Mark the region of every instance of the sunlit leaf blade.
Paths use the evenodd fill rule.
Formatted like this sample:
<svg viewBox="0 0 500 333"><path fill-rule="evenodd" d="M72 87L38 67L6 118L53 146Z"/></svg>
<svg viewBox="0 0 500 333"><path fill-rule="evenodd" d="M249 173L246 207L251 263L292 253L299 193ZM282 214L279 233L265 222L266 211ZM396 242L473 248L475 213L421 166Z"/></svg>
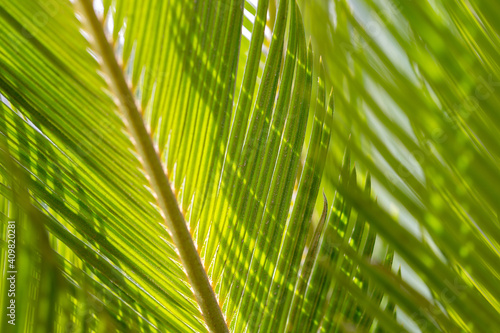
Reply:
<svg viewBox="0 0 500 333"><path fill-rule="evenodd" d="M171 179L179 204L194 233L226 315L236 327L257 324L248 320L258 315L267 302L263 297L273 284L273 276L288 274L280 267L276 274L268 272L278 259L285 225L289 219L303 230L312 215L324 164L319 162L328 149L332 110L325 113L323 101L318 108L305 169L299 172L300 157L306 132L313 76L311 46L307 52L300 14L294 3L281 2L277 14L278 19L262 74L258 69L267 3L259 3L248 55L240 55L233 45L240 43L243 20L243 2L217 3L186 3L185 12L179 15L180 2L173 2L150 19L155 3L141 8L136 1L121 1L111 11L107 2L95 7L98 13L107 13L100 28L85 2L78 18L91 20L81 26L75 18L73 5L60 1L34 3L2 3L1 11L7 45L1 59L6 70L2 74L2 94L10 101L2 106L5 145L9 147L5 156L20 169L19 186L28 188L32 201L22 207L36 211L53 241L59 270L83 296L87 293L101 301L116 327L184 331L205 329L177 253L169 233L161 227L162 216L156 206L156 198L162 199L144 149L143 135L136 135L136 122L125 110L137 104L159 154ZM51 18L42 29L29 23L28 16L39 11ZM297 275L305 239L303 235L294 248L293 274ZM119 74L100 30L108 30L108 37L124 72ZM259 274L265 283L254 290L239 288L253 274ZM164 49L159 43L160 26L172 33L171 48ZM286 30L289 30L283 74L279 76ZM246 57L244 80L236 80L237 67ZM254 168L262 163L275 171L254 174ZM262 221L262 226L248 232L252 216ZM90 312L86 301L68 311ZM258 246L237 247L245 234L247 239ZM258 188L259 197L249 205L253 185ZM229 194L236 184L247 188L236 195ZM300 179L297 199L293 202L294 183ZM238 102L234 102L235 82L240 82ZM234 260L229 253L236 253L249 262ZM60 50L63 40L70 40L68 49ZM239 276L232 270L238 266L246 270ZM107 286L104 294L97 293L97 285ZM262 295L260 300L247 298L254 292ZM262 255L272 253L270 260L261 263ZM266 239L265 230L270 227L273 239ZM125 86L122 75L129 76L131 85ZM122 317L125 312L134 314L137 319ZM3 176L12 177L14 172L7 168ZM282 283L294 285L297 277L291 279ZM259 74L262 81L253 95ZM119 105L123 113L116 113L115 102ZM71 317L70 322L79 323L82 319ZM294 212L290 218L287 211L292 205ZM30 159L31 151L40 157ZM144 176L141 162L147 166ZM161 75L151 74L162 68ZM197 160L203 168L195 168ZM209 55L204 51L211 44Z"/></svg>

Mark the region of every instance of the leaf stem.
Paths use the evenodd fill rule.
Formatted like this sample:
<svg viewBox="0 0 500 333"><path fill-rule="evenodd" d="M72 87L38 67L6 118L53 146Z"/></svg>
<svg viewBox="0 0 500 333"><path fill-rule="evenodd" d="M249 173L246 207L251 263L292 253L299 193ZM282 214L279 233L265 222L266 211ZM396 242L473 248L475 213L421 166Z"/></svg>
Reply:
<svg viewBox="0 0 500 333"><path fill-rule="evenodd" d="M151 137L147 131L130 89L125 79L124 74L114 55L113 49L104 32L102 23L97 17L94 11L92 0L79 0L83 16L87 22L93 41L93 45L101 58L101 65L110 78L110 87L118 100L118 105L123 114L138 153L149 178L152 188L156 195L158 203L165 218L165 222L171 234L192 287L209 331L214 332L228 332L228 328L217 300L192 238L163 168L159 157L154 147Z"/></svg>

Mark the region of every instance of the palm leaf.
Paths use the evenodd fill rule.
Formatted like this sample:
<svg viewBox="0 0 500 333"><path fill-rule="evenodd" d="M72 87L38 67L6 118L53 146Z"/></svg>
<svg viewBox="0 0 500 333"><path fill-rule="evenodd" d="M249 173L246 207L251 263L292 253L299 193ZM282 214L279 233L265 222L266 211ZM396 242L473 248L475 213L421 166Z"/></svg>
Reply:
<svg viewBox="0 0 500 333"><path fill-rule="evenodd" d="M204 324L212 331L225 330L219 319L221 313L201 264L197 253L204 253L206 268L211 267L219 298L229 320L236 313L235 325L248 325L247 310L255 316L266 302L247 299L250 292L240 294L237 286L256 275L272 283L272 275L261 262L271 250L275 253L270 265L277 259L281 235L277 230L272 243L264 237L262 227L250 237L240 237L251 220L245 216L251 213L271 230L284 228L298 168L310 98L312 53L307 54L300 16L293 4L291 9L289 45L297 42L298 59L287 58L283 75L285 81L277 91L288 6L284 1L277 12L282 19L275 30L276 40L271 43L255 105L251 110L252 95L244 95L256 81L262 38L253 38L231 131L229 127L235 78L238 54L232 46L241 36L235 27L242 24L242 3L198 4L187 9L202 21L222 30L206 42L193 37L189 42L172 46L159 63L172 62L169 70L179 64L183 70L168 76L165 81L147 82L151 78L138 76L144 65L154 70L155 43L131 46L130 41L150 42L148 25L165 20L161 15L146 23L140 16L128 17L137 4L124 2L115 7L111 34L115 40L108 44L103 26L98 20L90 3L83 2L79 14L95 54L89 54L78 23L71 14L72 6L62 2L53 2L60 13L41 30L33 28L17 50L8 49L2 60L7 70L2 79L3 93L13 106L3 106L6 159L13 159L15 167L5 167L5 177L15 176L29 191L33 204L16 194L10 200L34 214L31 218L44 222L64 259L75 262L75 255L87 265L84 270L68 277L85 289L92 285L104 284L115 295L108 308L115 322L127 327L120 307L131 308L155 330L203 330ZM1 8L8 38L20 39L30 13L53 8L44 4L5 4ZM322 174L315 162L321 141L323 155L328 148L329 129L321 136L325 112L323 100L317 111L321 119L315 128L302 182L309 183L309 176ZM302 225L310 220L311 208L318 191L317 186L300 185L295 223ZM192 35L193 23L188 24L186 16L176 17L178 4L172 3L166 18L180 27L179 36ZM227 257L241 254L253 262L247 274L234 275L237 260L227 264ZM269 198L254 200L253 207L266 203L266 210L250 210L241 203L250 198L253 185ZM253 165L263 160L288 175L283 178L275 172L252 173ZM56 54L52 49L58 38L73 40L68 52ZM162 156L180 205L173 196L157 156ZM230 183L246 187L240 197L228 196L227 189ZM187 230L181 210L189 219L192 230L199 242L197 252ZM215 51L207 58L202 53L204 43L211 43L224 57L218 57ZM55 74L54 82L36 74L37 66ZM173 106L167 114L162 106L148 108L153 100ZM44 161L25 158L31 150L45 156ZM129 18L125 30L126 42L120 45L119 38L125 18ZM243 142L240 132L247 126L235 127L244 121L249 124L247 139ZM115 115L115 107L108 94L114 95L123 120ZM193 289L205 321L198 315L190 285ZM187 163L195 157L205 168L197 169ZM208 69L200 73L194 71L193 63L202 64ZM105 71L104 80L98 75L96 58ZM127 85L122 67L131 73L131 86ZM204 144L195 146L193 141L204 132ZM258 243L256 249L240 243L240 239ZM267 7L260 7L258 20L263 21ZM52 33L65 26L65 33L53 38ZM19 83L25 87L21 96L15 92ZM115 59L115 51L121 54L122 68ZM164 89L173 81L178 91ZM241 301L243 305L238 313L232 308ZM197 117L204 117L208 109L208 121L198 121ZM235 171L234 163L243 164L242 170ZM168 232L160 226L164 215ZM87 283L81 274L87 274L93 280ZM135 96L141 101L141 110L136 107ZM213 221L214 208L220 221ZM9 128L7 118L17 124ZM126 123L131 137L123 132ZM75 58L84 66L75 67ZM135 308L132 300L141 300ZM189 285L179 261L186 271ZM273 96L279 96L275 106ZM20 57L14 51L27 55ZM111 304L123 303L117 308ZM82 319L70 318L77 323Z"/></svg>
<svg viewBox="0 0 500 333"><path fill-rule="evenodd" d="M498 73L494 14L499 9L487 1L470 4L461 1L401 3L391 9L379 1L314 0L297 6L294 1L200 1L95 1L31 0L12 2L0 1L1 168L1 207L4 236L11 220L17 221L18 262L17 331L162 331L308 332L313 331L490 331L498 327L498 210L496 206L498 172L494 83ZM467 72L471 70L484 80L488 98ZM333 123L333 96L325 98L330 85L336 93L336 119ZM3 242L1 263L6 276L8 245ZM8 281L3 278L1 295L7 295ZM4 316L1 331L13 328ZM323 186L326 196L323 201L318 194ZM326 198L334 198L330 210Z"/></svg>
<svg viewBox="0 0 500 333"><path fill-rule="evenodd" d="M346 1L312 1L304 4L303 11L315 47L324 57L327 73L338 73L326 80L338 89L345 87L346 94L337 94L339 116L337 124L344 123L346 127L336 126L333 132L337 140L347 142L350 133L358 132L364 135L355 137L351 146L355 156L377 179L377 193L383 194L381 209L370 206L365 198L350 190L352 204L362 212L381 235L422 279L433 302L443 307L462 330L488 330L498 326L498 297L496 290L498 250L497 233L498 205L494 200L498 175L498 141L494 139L497 123L492 111L498 100L493 93L497 75L496 64L496 30L488 15L498 9L489 1L471 4L455 1L385 3L378 1L362 1L352 5ZM423 316L417 312L411 319L425 331L430 327L422 321ZM335 20L326 14L327 5L333 10ZM396 208L400 216L393 216L392 211Z"/></svg>

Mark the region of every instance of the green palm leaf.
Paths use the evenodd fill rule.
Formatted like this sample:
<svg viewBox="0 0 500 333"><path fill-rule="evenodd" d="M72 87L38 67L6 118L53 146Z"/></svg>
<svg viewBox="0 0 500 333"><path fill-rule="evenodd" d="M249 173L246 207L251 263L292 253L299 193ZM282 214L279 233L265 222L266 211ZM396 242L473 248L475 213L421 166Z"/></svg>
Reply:
<svg viewBox="0 0 500 333"><path fill-rule="evenodd" d="M495 84L498 71L495 15L499 9L490 2L404 2L391 7L380 1L315 0L306 2L261 0L255 4L242 0L206 1L75 1L1 0L0 5L0 116L2 251L0 262L5 278L9 273L8 229L16 221L16 327L3 315L1 331L164 332L233 332L453 331L493 331L500 326L498 280L498 151ZM9 305L9 281L1 280L2 307ZM329 87L336 93L336 116L333 122L334 101Z"/></svg>

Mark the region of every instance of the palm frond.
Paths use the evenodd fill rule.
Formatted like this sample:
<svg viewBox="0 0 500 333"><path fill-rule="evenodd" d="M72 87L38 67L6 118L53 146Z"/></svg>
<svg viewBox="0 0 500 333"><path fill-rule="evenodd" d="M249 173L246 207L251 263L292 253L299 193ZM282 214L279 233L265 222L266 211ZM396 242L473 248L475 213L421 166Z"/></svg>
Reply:
<svg viewBox="0 0 500 333"><path fill-rule="evenodd" d="M28 24L29 15L40 11L48 15L51 7L41 3L2 3L2 19L6 27L6 38L22 41L16 50L8 43L1 60L6 69L2 79L2 93L13 105L3 107L3 114L15 124L3 130L9 158L21 169L31 197L63 260L73 263L77 255L88 268L71 276L74 282L84 284L74 276L90 275L90 285L106 284L115 297L109 304L114 320L123 324L121 309L112 306L117 302L136 311L139 316L147 318L153 329L172 330L220 330L210 319L210 306L203 308L204 297L197 298L204 317L202 322L180 261L185 265L185 242L175 234L175 227L165 231L158 223L163 220L156 201L170 220L174 219L165 195L167 183L159 181L152 142L165 163L182 211L188 220L230 326L254 328L266 303L265 296L282 272L272 268L289 269L278 256L282 239L295 253L292 268L297 272L304 245L304 235L299 242L296 234L283 237L287 222L298 230L307 230L324 165L315 161L328 150L332 111L325 113L324 86L310 143L304 169L297 172L305 136L312 80L312 50L307 51L300 15L295 5L282 2L259 87L254 98L252 92L257 80L267 3L260 3L238 100L232 116L238 49L232 45L239 42L243 13L243 2L186 4L186 15L178 15L178 1L146 22L143 15L153 13L147 7L139 10L135 2L120 2L112 9L102 8L112 23L110 44L104 36L104 26L94 18L93 9L84 0L80 19L89 21L82 26L74 19L72 5L55 1L59 13L41 30ZM165 28L179 29L169 41L174 46L161 52L156 29L148 29L149 25L163 24L165 20L172 23ZM144 68L155 70L166 63L171 74L153 80L144 74ZM219 31L212 35L192 33L197 19ZM280 78L285 35L288 28L287 55ZM289 218L295 179L300 180L295 202ZM296 279L282 282L282 290L292 290ZM110 51L113 45L123 64L121 70ZM138 117L140 111L151 136L147 136ZM65 40L72 40L64 52L56 52ZM261 163L270 168L255 174L255 167ZM44 156L43 160L27 158L32 152ZM93 50L89 55L89 43L79 34L82 28ZM132 84L127 86L123 78L127 72ZM253 279L264 281L253 290ZM203 53L207 44L213 47L208 55ZM123 121L115 112L115 103L121 111ZM185 266L189 278L193 283L193 272ZM231 189L235 186L242 188L237 196ZM192 37L181 44L174 44L186 36ZM98 62L107 74L99 75ZM30 38L23 38L25 24ZM124 121L132 134L128 138ZM6 169L5 176L12 177L13 173ZM65 31L54 37L54 31ZM63 274L70 273L60 265Z"/></svg>
<svg viewBox="0 0 500 333"><path fill-rule="evenodd" d="M430 1L389 3L376 0L255 1L119 0L114 1L0 0L0 151L0 201L3 236L12 220L16 223L19 262L17 305L18 331L121 331L308 332L493 331L500 326L498 194L499 156L496 82L499 76L497 6L490 1ZM8 242L2 241L1 267L7 275ZM8 304L6 278L0 284L3 306ZM4 316L1 331L11 328Z"/></svg>
<svg viewBox="0 0 500 333"><path fill-rule="evenodd" d="M432 1L387 3L372 0L355 2L341 1L305 1L302 6L307 28L313 39L313 45L324 58L327 73L337 73L328 77L326 81L345 94L337 94L337 110L341 110L333 131L333 138L346 143L350 133L363 133L354 137L351 147L356 160L374 176L377 194L381 196L379 208L369 205L369 200L353 191L341 190L370 222L382 236L425 283L430 299L445 310L450 319L464 331L491 330L498 326L498 295L496 291L498 276L498 202L496 192L498 179L498 123L493 111L499 100L494 92L498 73L497 31L489 13L499 10L489 1L470 3L458 1ZM410 311L409 316L424 331L430 329L419 312L413 316ZM394 208L398 210L398 217L393 214Z"/></svg>

